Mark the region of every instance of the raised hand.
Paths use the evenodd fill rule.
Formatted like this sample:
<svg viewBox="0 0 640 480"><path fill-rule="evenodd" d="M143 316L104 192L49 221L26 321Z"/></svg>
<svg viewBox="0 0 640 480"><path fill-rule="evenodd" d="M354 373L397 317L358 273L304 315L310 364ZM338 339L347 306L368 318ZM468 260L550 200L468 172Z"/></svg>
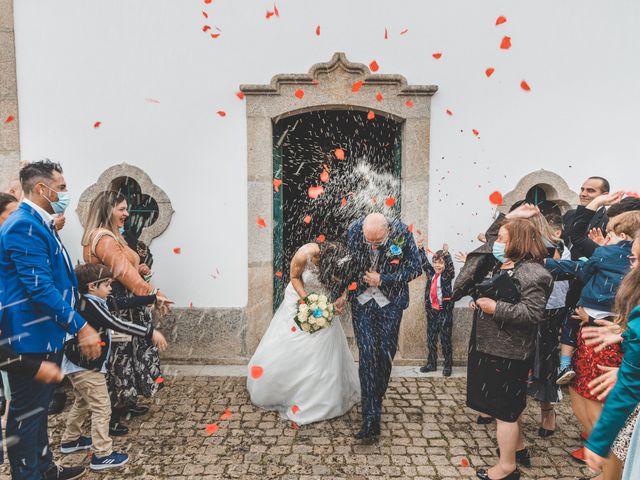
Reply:
<svg viewBox="0 0 640 480"><path fill-rule="evenodd" d="M540 214L540 211L538 207L534 205L528 203L524 203L512 211L507 214L506 217L507 219L526 218L524 219L530 218L537 214Z"/></svg>
<svg viewBox="0 0 640 480"><path fill-rule="evenodd" d="M467 257L467 253L465 252L459 251L454 256L456 260L457 261L461 263L466 263Z"/></svg>
<svg viewBox="0 0 640 480"><path fill-rule="evenodd" d="M599 196L595 198L588 204L586 208L590 210L597 210L604 206L609 206L620 202L620 201L624 195L624 191L619 191L617 192L604 194Z"/></svg>
<svg viewBox="0 0 640 480"><path fill-rule="evenodd" d="M601 229L599 228L593 228L589 231L588 236L588 238L593 241L599 245L604 246L607 242L606 238L603 234Z"/></svg>

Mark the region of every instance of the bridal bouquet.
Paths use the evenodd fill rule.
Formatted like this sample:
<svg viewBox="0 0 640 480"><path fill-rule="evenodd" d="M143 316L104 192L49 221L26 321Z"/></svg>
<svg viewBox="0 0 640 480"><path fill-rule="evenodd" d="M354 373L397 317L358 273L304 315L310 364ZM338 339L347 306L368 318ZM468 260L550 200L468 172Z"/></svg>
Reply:
<svg viewBox="0 0 640 480"><path fill-rule="evenodd" d="M306 332L313 333L326 327L330 326L334 315L333 310L333 305L325 295L312 293L300 300L297 313L294 319L299 328Z"/></svg>

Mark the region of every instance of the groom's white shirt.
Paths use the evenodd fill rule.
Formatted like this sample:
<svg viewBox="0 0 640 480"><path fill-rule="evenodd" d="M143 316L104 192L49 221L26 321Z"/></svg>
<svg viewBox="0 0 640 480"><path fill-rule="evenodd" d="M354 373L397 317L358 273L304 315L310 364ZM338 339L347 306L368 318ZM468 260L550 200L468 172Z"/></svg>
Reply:
<svg viewBox="0 0 640 480"><path fill-rule="evenodd" d="M378 287L371 286L356 298L361 305L365 305L373 298L380 308L383 308L391 303ZM374 270L376 269L379 258L380 252L378 249L372 256L372 262L374 266Z"/></svg>

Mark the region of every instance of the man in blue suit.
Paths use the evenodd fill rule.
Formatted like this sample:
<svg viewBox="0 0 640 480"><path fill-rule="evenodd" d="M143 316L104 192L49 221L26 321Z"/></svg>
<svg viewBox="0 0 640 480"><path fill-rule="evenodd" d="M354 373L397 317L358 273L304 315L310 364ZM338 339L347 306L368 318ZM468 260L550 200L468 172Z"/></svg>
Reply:
<svg viewBox="0 0 640 480"><path fill-rule="evenodd" d="M351 223L347 236L347 246L352 256L353 266L353 276L348 282L348 290L351 303L354 330L359 350L359 371L363 419L362 429L355 436L366 443L373 443L380 433L380 421L383 398L387 388L391 372L392 362L397 349L400 324L403 312L409 305L408 283L422 273L420 255L408 226L398 221L389 222L381 213L374 213Z"/></svg>
<svg viewBox="0 0 640 480"><path fill-rule="evenodd" d="M60 165L47 160L27 164L20 172L20 179L25 197L19 208L9 217L0 230L0 278L2 283L0 340L6 340L13 350L24 357L40 361L51 361L60 364L66 335L77 335L81 343L83 354L89 359L97 358L100 353L99 339L96 332L74 309L77 293L77 283L71 259L63 245L53 223L53 213L62 213L68 204L69 196ZM53 457L48 445L47 414L54 386L43 384L29 377L9 372L9 383L12 394L6 430L7 436L19 440L7 448L13 478L20 480L52 479L63 480L78 478L85 473L84 467L60 467L53 463Z"/></svg>

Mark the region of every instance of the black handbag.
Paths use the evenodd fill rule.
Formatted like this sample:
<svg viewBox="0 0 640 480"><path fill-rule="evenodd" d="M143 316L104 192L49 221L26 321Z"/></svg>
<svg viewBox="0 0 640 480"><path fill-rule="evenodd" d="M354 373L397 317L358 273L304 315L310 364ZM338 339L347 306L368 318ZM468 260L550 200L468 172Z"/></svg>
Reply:
<svg viewBox="0 0 640 480"><path fill-rule="evenodd" d="M520 294L513 280L507 271L501 271L500 273L476 285L477 298L483 297L490 298L496 301L503 301L514 304L520 301Z"/></svg>

